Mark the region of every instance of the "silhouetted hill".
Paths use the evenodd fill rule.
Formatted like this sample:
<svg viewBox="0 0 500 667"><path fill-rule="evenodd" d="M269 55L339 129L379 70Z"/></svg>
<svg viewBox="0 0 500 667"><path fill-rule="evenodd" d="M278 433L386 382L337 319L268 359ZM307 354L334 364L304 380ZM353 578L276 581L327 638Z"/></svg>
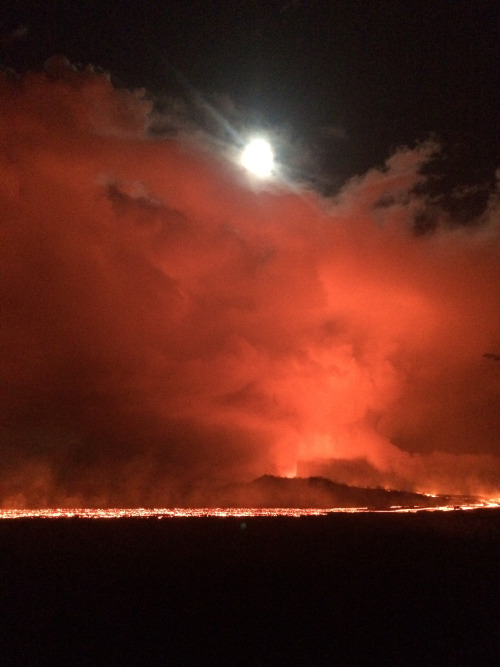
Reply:
<svg viewBox="0 0 500 667"><path fill-rule="evenodd" d="M458 505L459 499L448 496L435 497L417 493L379 488L361 488L338 483L323 477L295 478L285 478L269 475L265 475L245 484L234 484L218 489L211 500L214 505L230 507L303 507L329 508L366 507L373 509L386 509L394 506L413 507L428 507L454 503Z"/></svg>

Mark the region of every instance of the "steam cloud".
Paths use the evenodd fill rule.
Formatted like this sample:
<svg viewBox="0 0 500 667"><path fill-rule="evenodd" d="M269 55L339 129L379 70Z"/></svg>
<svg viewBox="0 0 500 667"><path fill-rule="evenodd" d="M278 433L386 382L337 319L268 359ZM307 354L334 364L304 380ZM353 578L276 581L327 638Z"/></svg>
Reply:
<svg viewBox="0 0 500 667"><path fill-rule="evenodd" d="M435 233L416 236L413 221L429 213L429 203L413 189L424 179L419 170L437 148L431 144L397 151L384 166L352 180L331 200L278 183L255 190L241 169L191 136L153 138L148 133L151 106L136 94L114 89L106 76L52 61L44 73L2 77L0 115L1 304L2 402L0 502L5 507L57 505L152 505L202 497L204 486L251 479L262 474L321 474L345 483L387 486L425 492L499 494L500 368L493 358L500 350L500 232L498 201L492 198L483 223L470 228L448 225L444 213Z"/></svg>

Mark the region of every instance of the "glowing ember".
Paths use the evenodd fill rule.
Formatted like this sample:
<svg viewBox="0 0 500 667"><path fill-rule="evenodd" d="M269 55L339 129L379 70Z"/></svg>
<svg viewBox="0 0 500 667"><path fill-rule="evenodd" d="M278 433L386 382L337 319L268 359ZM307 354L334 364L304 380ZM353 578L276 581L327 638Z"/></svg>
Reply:
<svg viewBox="0 0 500 667"><path fill-rule="evenodd" d="M330 508L326 509L314 508L120 508L98 509L67 508L47 509L6 509L0 510L0 519L43 518L53 519L60 518L108 519L127 518L206 518L210 517L229 518L254 517L294 517L323 516L335 513L360 513L373 512L414 513L418 511L441 511L468 510L484 508L500 508L500 499L492 499L487 501L460 505L451 505L424 507L412 507L394 506L381 510L364 507L350 508Z"/></svg>

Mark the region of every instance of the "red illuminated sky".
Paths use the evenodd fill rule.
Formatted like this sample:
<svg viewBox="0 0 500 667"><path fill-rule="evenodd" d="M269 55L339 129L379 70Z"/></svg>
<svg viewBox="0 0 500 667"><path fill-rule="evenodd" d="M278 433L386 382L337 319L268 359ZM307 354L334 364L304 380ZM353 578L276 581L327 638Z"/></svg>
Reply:
<svg viewBox="0 0 500 667"><path fill-rule="evenodd" d="M1 441L0 505L107 504L135 505L167 503L208 484L245 480L264 474L321 474L349 484L380 485L428 492L500 494L500 365L499 213L493 163L497 159L488 138L497 120L488 103L495 97L488 87L483 93L484 106L475 101L468 112L458 107L447 138L437 102L429 107L428 121L437 127L425 127L421 111L412 119L405 109L418 85L414 82L377 98L385 65L389 82L395 74L379 53L379 77L371 94L381 102L363 116L362 40L354 59L353 25L346 16L332 54L344 44L353 79L330 82L346 106L337 117L332 90L324 96L328 72L309 71L310 105L300 103L297 89L285 103L278 94L273 104L273 83L289 43L302 25L335 35L327 10L323 25L305 3L271 3L274 10L258 13L260 36L249 51L269 63L270 33L281 20L286 29L273 66L254 65L268 132L278 140L283 177L263 184L252 182L234 160L238 142L252 123L250 88L246 97L240 74L251 65L236 61L233 76L215 66L237 28L201 45L211 57L189 56L189 41L209 28L166 32L164 83L146 45L158 45L158 30L145 42L143 61L137 64L126 51L125 17L116 17L116 32L98 51L89 24L72 47L62 38L70 28L68 15L61 18L60 34L48 32L50 17L40 3L14 3L45 15L47 34L26 15L14 16L2 42L5 63L16 66L22 76L3 75L0 89L2 437ZM43 71L24 73L53 50L64 51L76 63L84 60L76 51L87 48L89 63L111 68L119 43L124 45L121 69L111 83L109 76L53 59ZM471 90L470 60L457 57L464 67L462 88L458 69L453 80L458 102ZM439 80L441 70L451 66L444 51L440 67L421 77L423 101ZM155 101L118 85L120 77L155 89ZM171 66L179 72L184 33L183 102L171 81ZM486 51L478 49L474 69L479 80L487 75ZM137 49L151 4L129 39L129 49ZM487 12L479 4L472 26L486 25ZM328 151L314 153L320 136L329 135ZM338 169L327 170L335 154L343 153ZM484 125L470 138L466 122ZM360 143L373 134L373 147L362 151ZM215 68L202 90L204 67ZM464 167L465 146L476 158ZM384 108L393 120L376 124ZM447 140L463 132L463 147Z"/></svg>

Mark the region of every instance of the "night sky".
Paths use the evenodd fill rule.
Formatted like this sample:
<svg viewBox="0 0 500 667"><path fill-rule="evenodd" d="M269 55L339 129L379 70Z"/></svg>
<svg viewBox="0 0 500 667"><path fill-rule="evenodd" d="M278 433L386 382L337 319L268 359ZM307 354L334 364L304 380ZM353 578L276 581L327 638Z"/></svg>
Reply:
<svg viewBox="0 0 500 667"><path fill-rule="evenodd" d="M320 173L332 188L339 187L345 178L381 164L395 148L436 137L443 145L442 163L434 167L442 178L440 190L462 184L491 185L499 160L500 17L495 3L472 0L406 1L313 0L303 1L272 0L157 2L131 0L127 2L35 2L3 2L1 61L18 72L40 66L54 53L63 53L73 64L93 64L108 70L117 86L144 87L158 103L163 98L182 97L190 104L198 94L217 106L235 105L240 122L259 123L283 132L300 150L312 153L309 168Z"/></svg>
<svg viewBox="0 0 500 667"><path fill-rule="evenodd" d="M500 494L500 218L498 209L500 13L495 3L470 1L216 1L200 2L4 2L0 11L0 96L1 344L2 362L0 505L7 507L66 505L140 505L203 500L206 487L268 474L320 474L344 483L438 493ZM274 144L279 165L276 177L258 182L244 171L236 158L247 136L264 132Z"/></svg>

